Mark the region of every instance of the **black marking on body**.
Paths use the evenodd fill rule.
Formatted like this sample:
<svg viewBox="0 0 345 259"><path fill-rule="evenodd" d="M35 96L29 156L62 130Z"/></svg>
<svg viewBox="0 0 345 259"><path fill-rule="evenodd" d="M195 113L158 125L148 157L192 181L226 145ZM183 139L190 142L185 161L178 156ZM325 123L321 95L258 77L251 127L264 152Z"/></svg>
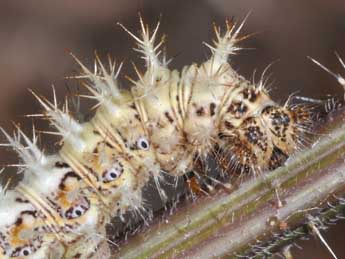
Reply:
<svg viewBox="0 0 345 259"><path fill-rule="evenodd" d="M79 180L82 178L74 172L72 171L68 171L70 172L67 172L61 180L59 185L59 189L62 190L66 189L65 188L65 186L64 182L70 177L77 178L75 179Z"/></svg>
<svg viewBox="0 0 345 259"><path fill-rule="evenodd" d="M271 107L266 107L263 112L268 115L271 122L272 128L271 126L270 130L275 136L281 140L281 141L286 142L287 137L286 135L289 125L290 127L291 122L289 114L283 111L278 107L274 107L270 106Z"/></svg>
<svg viewBox="0 0 345 259"><path fill-rule="evenodd" d="M0 233L0 247L1 247L3 251L2 254L5 255L6 255L6 251L9 249L7 248L11 246L10 245L8 241L6 241L6 239L5 235L1 232Z"/></svg>
<svg viewBox="0 0 345 259"><path fill-rule="evenodd" d="M269 160L269 164L268 166L269 170L273 170L280 166L287 160L288 156L288 155L283 152L282 150L275 146L274 147L271 156Z"/></svg>
<svg viewBox="0 0 345 259"><path fill-rule="evenodd" d="M257 97L257 93L255 88L245 88L242 92L243 98L247 100L252 103L254 103L256 101Z"/></svg>
<svg viewBox="0 0 345 259"><path fill-rule="evenodd" d="M220 132L219 134L218 132L218 137L219 139L223 139L227 136L225 134Z"/></svg>
<svg viewBox="0 0 345 259"><path fill-rule="evenodd" d="M37 211L27 210L24 211L23 212L22 210L21 215L25 215L25 214L33 216L35 219L37 216Z"/></svg>
<svg viewBox="0 0 345 259"><path fill-rule="evenodd" d="M110 148L114 148L112 145L112 144L107 141L104 142L106 146Z"/></svg>
<svg viewBox="0 0 345 259"><path fill-rule="evenodd" d="M45 198L48 200L50 207L54 209L54 210L60 214L60 216L62 215L62 211L61 207L57 204L57 202L52 199L48 197Z"/></svg>
<svg viewBox="0 0 345 259"><path fill-rule="evenodd" d="M239 119L247 112L248 108L243 102L232 102L228 107L227 112L231 114L236 118Z"/></svg>
<svg viewBox="0 0 345 259"><path fill-rule="evenodd" d="M74 255L73 258L77 259L81 258L82 254L80 253L78 253Z"/></svg>
<svg viewBox="0 0 345 259"><path fill-rule="evenodd" d="M262 138L263 134L258 126L249 126L246 130L245 135L247 139L250 143L257 144L260 139Z"/></svg>
<svg viewBox="0 0 345 259"><path fill-rule="evenodd" d="M58 168L69 168L70 166L66 163L62 161L58 161L55 163L55 167Z"/></svg>
<svg viewBox="0 0 345 259"><path fill-rule="evenodd" d="M225 120L227 121L224 121L224 125L227 130L233 130L234 129L234 125L229 121Z"/></svg>
<svg viewBox="0 0 345 259"><path fill-rule="evenodd" d="M94 129L93 132L93 134L101 136L101 133L97 130Z"/></svg>
<svg viewBox="0 0 345 259"><path fill-rule="evenodd" d="M252 120L248 123L253 123L246 128L245 127L245 132L244 134L248 142L259 147L264 153L265 151L266 153L268 144L267 143L267 139L266 134L264 134L259 126L255 125L255 120Z"/></svg>
<svg viewBox="0 0 345 259"><path fill-rule="evenodd" d="M196 115L199 116L199 117L204 115L205 113L205 111L203 107L199 107L196 111Z"/></svg>
<svg viewBox="0 0 345 259"><path fill-rule="evenodd" d="M215 115L216 104L212 102L213 103L210 103L209 107L210 115L211 117Z"/></svg>
<svg viewBox="0 0 345 259"><path fill-rule="evenodd" d="M141 122L140 117L138 113L137 113L134 115L135 119L136 119L140 122Z"/></svg>
<svg viewBox="0 0 345 259"><path fill-rule="evenodd" d="M170 112L165 112L164 114L168 121L172 124L174 121L174 120L169 113Z"/></svg>
<svg viewBox="0 0 345 259"><path fill-rule="evenodd" d="M134 110L136 111L136 106L134 102L130 104L129 107Z"/></svg>
<svg viewBox="0 0 345 259"><path fill-rule="evenodd" d="M177 106L177 110L178 114L182 115L182 111L181 108L179 95L176 95L176 100L178 105Z"/></svg>
<svg viewBox="0 0 345 259"><path fill-rule="evenodd" d="M289 115L282 111L277 110L270 115L272 122L273 125L281 125L288 126L290 124L290 120Z"/></svg>
<svg viewBox="0 0 345 259"><path fill-rule="evenodd" d="M23 222L23 221L22 217L19 217L15 222L14 224L17 226L20 226Z"/></svg>
<svg viewBox="0 0 345 259"><path fill-rule="evenodd" d="M21 203L30 203L29 200L24 199L19 197L18 196L15 200L16 202Z"/></svg>
<svg viewBox="0 0 345 259"><path fill-rule="evenodd" d="M85 166L86 170L87 169L89 173L90 174L95 177L95 180L98 181L99 181L99 177L97 173L89 166ZM88 177L89 179L91 178L89 177Z"/></svg>

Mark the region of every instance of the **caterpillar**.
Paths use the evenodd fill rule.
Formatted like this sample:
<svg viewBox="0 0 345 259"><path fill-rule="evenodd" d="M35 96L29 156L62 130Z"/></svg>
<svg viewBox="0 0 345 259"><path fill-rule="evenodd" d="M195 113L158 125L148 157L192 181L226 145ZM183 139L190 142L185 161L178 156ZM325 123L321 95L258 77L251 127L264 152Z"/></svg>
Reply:
<svg viewBox="0 0 345 259"><path fill-rule="evenodd" d="M212 44L205 43L211 52L211 57L201 65L194 64L184 67L181 72L168 69L169 62L163 50L164 38L157 40L160 23L151 32L140 17L141 35L137 36L121 24L118 25L133 38L137 45L136 49L145 61L145 72L141 72L138 67L133 65L138 79L128 78L131 85L129 89L121 88L118 81L122 64L118 64L109 57L108 65L104 64L96 53L94 72L87 68L78 58L71 54L80 67L81 73L72 77L80 81L90 94L83 96L97 101L95 115L88 122L79 122L70 115L68 102L60 108L53 88L53 101L32 92L45 111L43 117L48 119L62 139L60 149L56 154L48 155L39 149L34 128L31 140L17 125L13 136L1 129L7 141L4 145L16 151L21 161L22 181L12 190L3 189L0 204L0 258L106 258L111 255L106 236L106 227L114 216L121 216L128 211L139 214L145 213L145 202L142 196L143 189L152 178L163 201L168 198L160 185L166 173L177 178L193 171L207 167L207 158L214 157L218 163L218 167L225 175L235 172L256 174L279 167L292 152L303 145L312 120L310 110L304 105L292 105L289 100L282 106L271 99L263 81L254 84L237 74L228 62L229 57L241 49L236 45L248 36L238 36L246 18L240 25L227 20L225 33L218 26L214 26L216 36Z"/></svg>

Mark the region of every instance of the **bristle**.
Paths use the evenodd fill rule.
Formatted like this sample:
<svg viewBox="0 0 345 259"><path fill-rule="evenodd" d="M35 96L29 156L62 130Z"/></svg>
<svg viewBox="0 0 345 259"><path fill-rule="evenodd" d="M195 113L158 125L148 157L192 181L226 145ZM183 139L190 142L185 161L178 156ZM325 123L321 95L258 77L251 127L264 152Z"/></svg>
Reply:
<svg viewBox="0 0 345 259"><path fill-rule="evenodd" d="M220 27L214 25L214 29L216 38L213 42L214 46L207 43L203 43L211 50L213 55L211 59L212 59L215 64L219 65L227 63L229 56L234 54L238 52L241 48L237 46L237 43L247 37L239 37L239 34L246 21L250 14L249 12L240 25L237 28L236 24L230 21L226 21L226 32L222 35Z"/></svg>
<svg viewBox="0 0 345 259"><path fill-rule="evenodd" d="M127 28L120 23L116 23L132 37L136 40L138 46L135 50L140 53L144 55L141 57L145 60L147 69L149 70L153 70L158 67L162 66L164 64L160 61L159 57L161 53L161 50L159 50L164 41L163 38L156 46L155 44L157 33L160 25L159 21L153 31L152 35L150 35L150 31L148 26L144 24L142 17L140 15L141 34L141 38L138 37L127 29Z"/></svg>
<svg viewBox="0 0 345 259"><path fill-rule="evenodd" d="M32 91L31 92L45 110L46 114L45 116L49 119L51 123L58 131L56 134L60 135L64 141L70 141L75 145L79 147L85 145L81 140L79 135L82 130L82 125L73 119L69 114L68 102L65 104L63 110L60 110L58 107L55 90L53 86L53 102L48 101L46 98L38 96L37 94ZM54 132L45 132L54 134Z"/></svg>
<svg viewBox="0 0 345 259"><path fill-rule="evenodd" d="M33 134L33 138L31 141L18 126L15 127L17 131L12 138L4 129L0 127L0 129L8 141L8 144L0 144L0 146L7 146L11 147L15 151L16 151L23 163L23 168L29 168L31 172L36 173L41 171L42 166L46 163L46 159L45 155L41 152L37 146L37 138L35 134ZM24 140L24 144L22 143L22 139Z"/></svg>
<svg viewBox="0 0 345 259"><path fill-rule="evenodd" d="M72 52L71 55L77 63L78 63L82 70L83 74L77 76L67 77L70 78L83 79L88 80L91 84L87 84L97 92L93 93L100 103L102 103L108 98L114 98L115 100L121 97L117 80L123 64L121 62L117 68L116 66L116 62L111 60L110 56L108 56L109 67L110 68L106 69L99 57L97 53L95 53L94 71L92 73Z"/></svg>
<svg viewBox="0 0 345 259"><path fill-rule="evenodd" d="M343 86L345 90L345 78L339 74L336 74L329 69L325 66L319 62L314 59L310 57L308 57L309 59L324 70L331 75L337 80L339 84ZM345 68L345 65L343 61L337 53L336 54L336 55L343 68Z"/></svg>

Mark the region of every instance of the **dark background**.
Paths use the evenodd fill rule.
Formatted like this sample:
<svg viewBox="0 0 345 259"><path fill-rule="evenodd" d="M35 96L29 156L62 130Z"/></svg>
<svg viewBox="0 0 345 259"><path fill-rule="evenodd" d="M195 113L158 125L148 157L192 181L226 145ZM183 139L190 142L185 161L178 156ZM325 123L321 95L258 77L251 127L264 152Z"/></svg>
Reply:
<svg viewBox="0 0 345 259"><path fill-rule="evenodd" d="M335 72L345 74L334 54L336 50L345 60L345 0L292 0L288 1L270 0L179 0L160 1L156 0L104 0L96 1L74 0L36 1L32 0L20 1L15 0L9 1L1 0L0 8L0 125L11 131L11 121L20 122L25 131L29 133L32 121L22 115L36 113L41 110L38 104L26 89L30 88L46 96L51 97L51 84L55 85L61 101L66 94L67 88L76 89L78 84L70 80L66 81L63 76L73 75L78 68L68 54L70 50L91 68L95 49L103 56L108 53L120 61L125 60L124 74L133 75L131 61L142 63L131 49L134 41L115 24L119 21L132 31L137 32L139 28L138 10L152 27L161 16L161 32L167 34L167 49L169 57L175 57L170 67L179 69L184 65L194 62L202 62L209 54L209 50L202 45L202 41L211 42L213 21L222 26L226 18L236 17L240 22L250 10L252 12L243 30L243 34L257 32L261 32L240 44L247 49L231 59L233 67L250 80L255 69L257 81L266 66L272 62L277 61L270 70L273 74L271 78L273 99L283 102L293 92L313 98L324 98L328 95L341 95L343 90L332 77L310 62L306 57L310 56L315 58ZM298 242L302 249L293 249L294 258L331 258L317 239L306 242ZM345 223L341 223L324 234L339 258L345 258L344 240ZM3 164L17 161L2 149L0 155ZM53 150L52 145L56 142L43 137L42 146L49 150ZM48 123L34 120L37 128L44 129ZM123 78L123 85L128 85L127 81Z"/></svg>

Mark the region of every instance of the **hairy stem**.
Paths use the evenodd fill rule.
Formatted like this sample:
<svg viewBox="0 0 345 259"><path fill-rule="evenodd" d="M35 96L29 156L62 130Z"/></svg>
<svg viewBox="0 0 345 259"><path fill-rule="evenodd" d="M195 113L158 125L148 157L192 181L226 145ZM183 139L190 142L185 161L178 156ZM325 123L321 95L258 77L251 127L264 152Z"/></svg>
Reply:
<svg viewBox="0 0 345 259"><path fill-rule="evenodd" d="M192 204L186 205L164 221L158 222L145 231L132 238L115 253L113 258L203 258L222 257L226 258L244 255L249 256L260 256L274 252L281 247L312 231L311 225L318 227L339 215L344 211L345 201L342 197L345 193L345 133L343 121L345 111L339 111L335 114L330 115L326 124L328 129L323 129L322 137L313 147L294 155L283 167L246 182L230 194L220 190L208 197L202 197Z"/></svg>

